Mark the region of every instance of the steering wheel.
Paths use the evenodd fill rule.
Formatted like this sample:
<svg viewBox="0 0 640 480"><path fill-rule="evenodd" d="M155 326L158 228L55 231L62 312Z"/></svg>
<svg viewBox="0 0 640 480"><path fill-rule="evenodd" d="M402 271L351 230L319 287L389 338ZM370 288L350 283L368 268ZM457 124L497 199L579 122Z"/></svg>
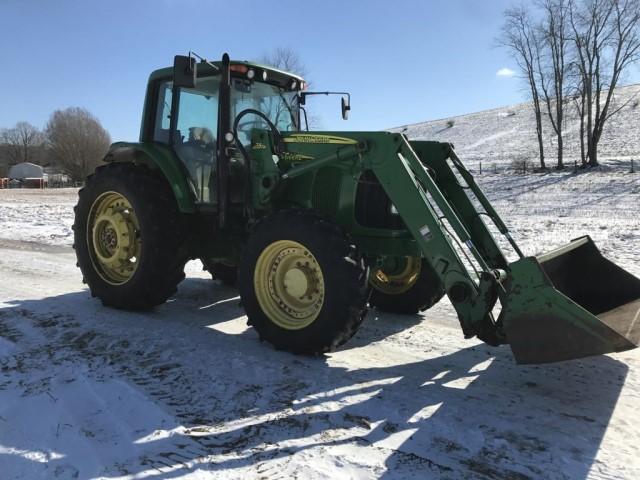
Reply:
<svg viewBox="0 0 640 480"><path fill-rule="evenodd" d="M255 115L263 119L271 131L274 140L275 154L278 154L286 149L282 137L282 135L274 123L261 111L249 108L240 112L236 117L233 124L233 133L238 147L248 164L250 160L249 156L241 142L238 141L238 130L241 118L246 115L251 114ZM256 120L252 122L244 122L250 124L258 123Z"/></svg>
<svg viewBox="0 0 640 480"><path fill-rule="evenodd" d="M249 120L251 121L246 121L238 124L238 128L241 129L245 129L247 126L252 125L258 126L261 122L262 121L256 120ZM256 127L251 127L254 128Z"/></svg>
<svg viewBox="0 0 640 480"><path fill-rule="evenodd" d="M250 132L254 129L265 125L261 120L248 120L242 122L238 124L237 128L237 132L247 136L248 141L250 141ZM239 139L237 134L234 130L234 135L238 141Z"/></svg>

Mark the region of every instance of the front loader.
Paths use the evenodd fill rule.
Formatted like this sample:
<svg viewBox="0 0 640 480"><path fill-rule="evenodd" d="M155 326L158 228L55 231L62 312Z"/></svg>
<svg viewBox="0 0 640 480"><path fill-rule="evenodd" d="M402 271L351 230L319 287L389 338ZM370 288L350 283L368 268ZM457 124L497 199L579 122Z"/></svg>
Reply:
<svg viewBox="0 0 640 480"><path fill-rule="evenodd" d="M250 62L231 61L226 54L219 63L189 56L176 56L173 67L155 71L149 79L139 143L114 143L104 161L80 192L74 227L78 263L93 295L110 307L145 310L165 301L184 277L184 263L191 258L199 258L214 277L237 284L250 323L264 340L283 350L306 354L326 353L347 341L356 331L370 307L403 314L427 310L446 294L457 313L465 336L478 338L492 345L509 344L518 363L545 363L631 349L640 342L640 280L603 257L589 237L577 238L564 247L540 256L525 256L450 144L409 140L402 134L386 132L309 132L304 109L309 96L334 92L309 92L302 77ZM509 263L491 230L497 230L519 259ZM341 92L344 119L350 108L349 95Z"/></svg>

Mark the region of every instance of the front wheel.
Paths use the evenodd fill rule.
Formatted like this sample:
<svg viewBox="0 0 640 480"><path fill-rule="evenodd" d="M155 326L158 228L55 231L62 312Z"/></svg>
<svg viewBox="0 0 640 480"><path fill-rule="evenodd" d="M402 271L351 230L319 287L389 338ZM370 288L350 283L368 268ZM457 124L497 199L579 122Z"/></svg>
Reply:
<svg viewBox="0 0 640 480"><path fill-rule="evenodd" d="M368 292L366 267L354 246L336 225L308 211L293 209L276 213L262 220L251 233L242 256L239 272L239 291L250 323L257 330L261 338L273 344L276 348L302 354L318 354L331 351L351 338L365 317Z"/></svg>
<svg viewBox="0 0 640 480"><path fill-rule="evenodd" d="M437 303L444 295L444 290L437 275L426 261L419 257L392 257L387 259L386 263L382 268L372 271L369 281L372 287L372 294L369 302L371 306L386 312L404 314L415 314L431 307Z"/></svg>

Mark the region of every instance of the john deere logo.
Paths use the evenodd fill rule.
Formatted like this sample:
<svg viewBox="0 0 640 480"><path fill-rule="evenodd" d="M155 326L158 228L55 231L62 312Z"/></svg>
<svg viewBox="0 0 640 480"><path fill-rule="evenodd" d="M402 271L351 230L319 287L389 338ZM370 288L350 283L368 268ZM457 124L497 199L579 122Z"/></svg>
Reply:
<svg viewBox="0 0 640 480"><path fill-rule="evenodd" d="M284 141L288 143L298 143L321 144L340 144L344 145L353 144L358 144L357 140L349 138L327 135L301 134L294 134L284 138Z"/></svg>
<svg viewBox="0 0 640 480"><path fill-rule="evenodd" d="M314 158L313 156L305 155L293 152L283 152L282 155L283 159L287 161L294 162L313 160Z"/></svg>

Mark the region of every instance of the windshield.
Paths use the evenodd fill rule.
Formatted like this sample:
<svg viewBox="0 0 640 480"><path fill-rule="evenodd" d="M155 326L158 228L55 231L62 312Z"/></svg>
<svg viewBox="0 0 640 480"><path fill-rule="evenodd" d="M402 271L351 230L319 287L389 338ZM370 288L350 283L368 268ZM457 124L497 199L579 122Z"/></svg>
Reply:
<svg viewBox="0 0 640 480"><path fill-rule="evenodd" d="M241 79L234 79L232 80L231 97L231 106L232 122L241 111L249 108L259 110L267 116L280 131L298 131L298 111L297 92L284 89L275 85L259 82L251 82ZM268 128L265 121L256 115L246 114L240 121L238 128L238 135L243 144L249 143L251 130L255 128Z"/></svg>

